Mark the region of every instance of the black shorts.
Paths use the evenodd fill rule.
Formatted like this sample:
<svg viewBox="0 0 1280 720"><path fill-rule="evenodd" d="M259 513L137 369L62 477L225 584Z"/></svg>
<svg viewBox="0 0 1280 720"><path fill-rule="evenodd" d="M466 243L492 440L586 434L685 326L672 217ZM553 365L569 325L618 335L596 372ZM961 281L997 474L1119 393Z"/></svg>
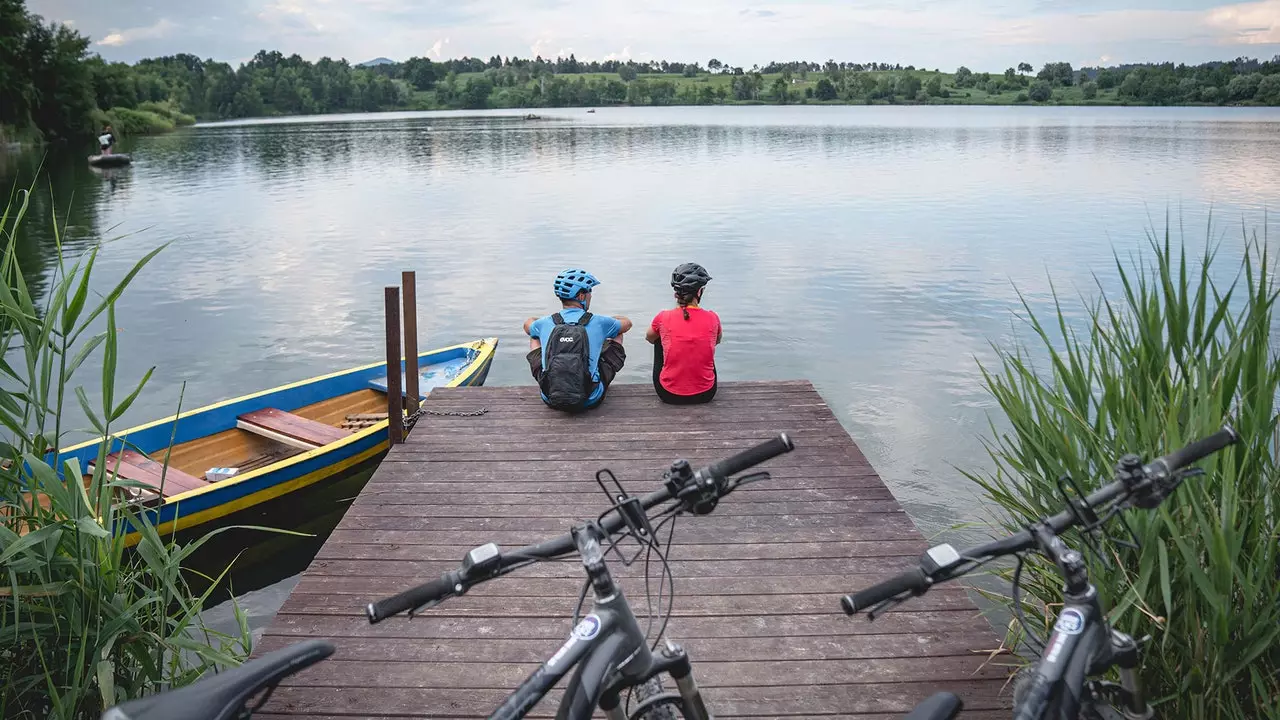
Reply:
<svg viewBox="0 0 1280 720"><path fill-rule="evenodd" d="M622 344L607 339L601 350L598 365L598 370L600 381L604 386L606 391L618 373L625 365L625 350ZM532 376L535 382L540 382L542 371L542 352L541 347L530 351L527 356Z"/></svg>
<svg viewBox="0 0 1280 720"><path fill-rule="evenodd" d="M664 363L664 355L661 341L654 343L653 383L655 390L661 401L668 404L685 405L706 403L711 401L717 392L718 384L718 373L713 372L715 378L712 385L709 389L693 395L678 395L667 390L660 382L660 376Z"/></svg>

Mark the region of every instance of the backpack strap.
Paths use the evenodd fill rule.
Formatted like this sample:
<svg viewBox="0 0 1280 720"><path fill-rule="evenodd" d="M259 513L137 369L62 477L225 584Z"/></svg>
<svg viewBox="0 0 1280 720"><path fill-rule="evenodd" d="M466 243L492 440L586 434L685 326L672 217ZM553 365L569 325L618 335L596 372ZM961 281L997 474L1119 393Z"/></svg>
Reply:
<svg viewBox="0 0 1280 720"><path fill-rule="evenodd" d="M560 325L564 324L564 320L560 313L556 313L551 316L554 325Z"/></svg>
<svg viewBox="0 0 1280 720"><path fill-rule="evenodd" d="M579 319L576 323L579 326L585 327L590 322L593 317L592 313L588 312L584 312L584 313Z"/></svg>

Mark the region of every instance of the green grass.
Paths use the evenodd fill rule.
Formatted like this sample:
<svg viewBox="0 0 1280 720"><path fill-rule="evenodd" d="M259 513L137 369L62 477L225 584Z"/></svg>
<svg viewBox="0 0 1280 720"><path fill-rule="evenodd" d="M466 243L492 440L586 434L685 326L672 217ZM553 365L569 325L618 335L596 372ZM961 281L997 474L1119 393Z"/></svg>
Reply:
<svg viewBox="0 0 1280 720"><path fill-rule="evenodd" d="M157 134L174 131L176 124L166 116L153 112L116 107L106 112L106 118L118 135L128 136Z"/></svg>
<svg viewBox="0 0 1280 720"><path fill-rule="evenodd" d="M193 116L182 112L177 103L170 100L162 103L156 102L145 102L138 105L137 110L145 112L150 112L170 120L176 126L185 126L194 124L197 119Z"/></svg>
<svg viewBox="0 0 1280 720"><path fill-rule="evenodd" d="M142 391L151 371L131 388L117 388L116 302L134 277L161 248L144 255L115 285L91 290L98 246L73 260L62 255L62 219L50 217L57 254L47 287L37 296L29 287L17 260L18 236L28 208L29 191L15 191L0 217L0 237L4 250L0 288L0 528L0 718L96 719L106 707L168 687L189 683L209 670L236 665L249 653L250 632L239 610L240 636L221 635L204 626L200 613L205 595L195 594L184 578L183 563L205 540L183 545L163 539L147 520L119 502L125 488L137 484L114 476L105 457L115 438L112 428ZM70 430L64 423L68 403L78 401L101 443L89 482L63 482L61 477L80 478L84 469L73 462L55 470L46 460L56 456ZM74 378L91 356L101 356L101 392L92 400ZM126 516L141 526L142 539L135 550L125 551L122 533L112 532Z"/></svg>
<svg viewBox="0 0 1280 720"><path fill-rule="evenodd" d="M1004 513L999 523L1006 531L1018 530L1030 519L1060 510L1064 504L1054 481L1066 472L1088 491L1109 480L1119 455L1131 451L1148 459L1210 434L1228 420L1241 435L1242 442L1199 463L1206 475L1188 480L1158 511L1132 510L1125 515L1141 543L1140 551L1103 541L1108 566L1091 556L1089 570L1115 625L1135 637L1152 636L1142 655L1141 676L1160 717L1205 720L1280 717L1280 451L1275 402L1280 391L1280 365L1271 338L1277 294L1267 241L1248 236L1228 249L1243 258L1225 273L1212 271L1223 263L1212 244L1190 260L1166 230L1162 239L1151 232L1149 256L1128 266L1115 261L1123 291L1087 303L1088 327L1077 333L1067 319L1075 314L1058 306L1057 315L1042 320L1023 304L1030 342L999 351L999 366L983 369L988 387L1008 421L1008 432L996 432L988 447L994 470L968 475ZM1055 568L1037 554L1024 572L1025 610L1039 637L1046 637L1054 606L1062 603L1062 583ZM1082 551L1086 545L1073 532L1067 542ZM1113 521L1112 534L1124 534Z"/></svg>

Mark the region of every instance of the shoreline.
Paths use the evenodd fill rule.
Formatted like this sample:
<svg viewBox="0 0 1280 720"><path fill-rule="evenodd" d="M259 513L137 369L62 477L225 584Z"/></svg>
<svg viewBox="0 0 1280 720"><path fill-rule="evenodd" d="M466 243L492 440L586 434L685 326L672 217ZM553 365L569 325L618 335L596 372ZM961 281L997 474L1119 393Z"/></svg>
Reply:
<svg viewBox="0 0 1280 720"><path fill-rule="evenodd" d="M369 111L274 115L198 121L190 127L201 128L235 127L258 125L317 123L351 120L392 119L426 117L452 118L491 117L522 119L532 111L543 114L539 118L526 120L531 123L566 120L566 114L607 114L611 110L649 110L741 108L814 109L863 108L880 110L891 109L957 108L1068 109L1079 108L1129 110L1215 110L1224 109L1243 112L1269 110L1280 122L1280 108L1263 105L1215 105L1211 104L1155 105L1109 103L1082 104L1026 103L1013 104L979 103L851 103L833 102L790 103L785 105L761 102L739 102L703 105L688 104L654 105L627 105L567 106L534 108L522 107L503 107L464 109L439 108L423 109L397 108Z"/></svg>

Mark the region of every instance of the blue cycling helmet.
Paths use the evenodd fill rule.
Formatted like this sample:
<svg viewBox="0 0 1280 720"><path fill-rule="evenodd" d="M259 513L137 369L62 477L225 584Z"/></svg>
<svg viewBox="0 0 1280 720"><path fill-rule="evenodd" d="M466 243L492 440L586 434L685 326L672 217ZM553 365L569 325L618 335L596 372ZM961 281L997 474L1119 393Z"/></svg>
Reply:
<svg viewBox="0 0 1280 720"><path fill-rule="evenodd" d="M558 274L554 282L554 289L557 296L566 300L573 299L583 290L588 290L601 283L594 276L582 269L567 269Z"/></svg>

